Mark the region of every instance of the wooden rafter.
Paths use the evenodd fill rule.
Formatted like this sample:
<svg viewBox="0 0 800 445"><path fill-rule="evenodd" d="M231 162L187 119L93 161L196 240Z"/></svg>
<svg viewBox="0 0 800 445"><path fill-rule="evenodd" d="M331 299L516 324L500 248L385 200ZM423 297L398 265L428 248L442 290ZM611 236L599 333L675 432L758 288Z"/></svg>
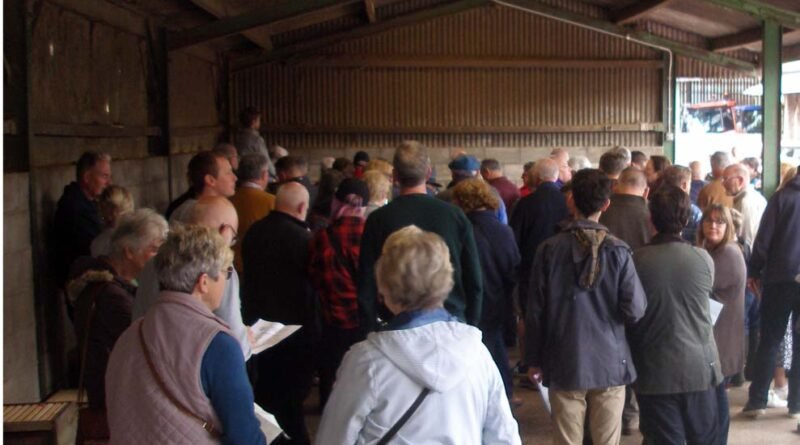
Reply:
<svg viewBox="0 0 800 445"><path fill-rule="evenodd" d="M727 35L712 39L709 42L709 49L713 51L723 51L736 49L755 43L760 42L762 38L762 31L761 27L757 27L733 34Z"/></svg>
<svg viewBox="0 0 800 445"><path fill-rule="evenodd" d="M493 0L494 3L524 11L610 35L616 36L643 45L670 51L678 55L695 59L745 73L753 76L757 75L757 66L753 63L713 52L703 48L675 41L640 30L633 30L607 21L551 6L538 0Z"/></svg>
<svg viewBox="0 0 800 445"><path fill-rule="evenodd" d="M377 17L375 1L373 0L364 0L364 4L365 10L369 23L373 24L377 22Z"/></svg>
<svg viewBox="0 0 800 445"><path fill-rule="evenodd" d="M321 48L350 39L358 38L382 32L392 29L460 12L487 5L488 0L459 0L434 7L420 10L386 20L373 24L367 24L348 30L315 39L277 48L272 51L262 51L256 54L243 56L233 61L233 71L240 70L245 68L291 57L300 57Z"/></svg>
<svg viewBox="0 0 800 445"><path fill-rule="evenodd" d="M170 50L174 50L219 38L240 33L254 28L312 12L324 8L344 3L340 0L294 0L286 2L218 20L208 24L170 34L168 40L168 46Z"/></svg>
<svg viewBox="0 0 800 445"><path fill-rule="evenodd" d="M771 20L784 27L798 29L800 29L800 12L793 11L781 8L765 3L753 0L702 0L708 3L747 14L760 20Z"/></svg>
<svg viewBox="0 0 800 445"><path fill-rule="evenodd" d="M673 0L647 0L637 2L627 7L612 12L611 15L612 21L618 24L625 24L634 22L661 8L662 8L675 1Z"/></svg>
<svg viewBox="0 0 800 445"><path fill-rule="evenodd" d="M216 18L221 19L226 17L239 15L245 13L245 11L230 5L230 2L225 2L222 0L189 0L195 5L204 10ZM242 31L242 34L249 40L261 48L268 50L272 48L271 37L268 31L262 27Z"/></svg>

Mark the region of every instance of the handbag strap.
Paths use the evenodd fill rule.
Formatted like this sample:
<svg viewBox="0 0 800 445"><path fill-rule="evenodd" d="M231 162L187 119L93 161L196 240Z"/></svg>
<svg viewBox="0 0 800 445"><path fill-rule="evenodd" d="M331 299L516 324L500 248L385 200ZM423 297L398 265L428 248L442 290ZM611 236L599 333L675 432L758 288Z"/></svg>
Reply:
<svg viewBox="0 0 800 445"><path fill-rule="evenodd" d="M418 408L430 392L429 388L423 388L423 389L412 404L389 431L381 438L377 445L387 445L389 442L409 419Z"/></svg>
<svg viewBox="0 0 800 445"><path fill-rule="evenodd" d="M161 378L153 364L148 348L144 339L143 328L143 319L139 324L139 339L144 353L145 359L152 374L158 385L169 401L180 411L184 414L199 421L202 425L203 429L207 431L211 436L216 438L221 437L221 433L215 428L212 421L206 420L195 414L178 401L168 389L164 382Z"/></svg>

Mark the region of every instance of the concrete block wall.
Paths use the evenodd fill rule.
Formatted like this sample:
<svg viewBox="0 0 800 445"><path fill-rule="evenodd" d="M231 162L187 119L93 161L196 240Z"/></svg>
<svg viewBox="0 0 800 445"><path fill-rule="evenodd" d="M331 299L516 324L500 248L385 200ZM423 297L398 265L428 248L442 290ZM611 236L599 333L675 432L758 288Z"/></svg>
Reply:
<svg viewBox="0 0 800 445"><path fill-rule="evenodd" d="M4 230L3 247L4 251L3 264L4 287L3 304L4 329L3 348L4 403L23 403L38 402L40 398L39 373L37 351L37 333L34 312L34 297L29 198L29 175L25 173L4 174L3 202Z"/></svg>
<svg viewBox="0 0 800 445"><path fill-rule="evenodd" d="M436 179L440 184L445 185L450 181L451 175L447 165L456 153L463 150L469 155L475 156L480 160L487 158L496 158L503 167L505 176L521 186L521 176L524 164L530 161L548 157L553 147L477 147L463 148L441 147L428 147L432 163L436 170ZM342 148L298 148L286 147L291 154L304 155L309 161L311 178L315 180L319 177L321 159L327 156L346 157L352 160L356 152L363 150L370 154L371 159L381 158L391 162L395 147L369 148L350 147ZM562 147L567 149L572 156L582 155L587 157L593 165L597 168L600 156L611 147ZM648 146L646 147L628 147L632 150L639 150L649 155L664 154L661 146Z"/></svg>

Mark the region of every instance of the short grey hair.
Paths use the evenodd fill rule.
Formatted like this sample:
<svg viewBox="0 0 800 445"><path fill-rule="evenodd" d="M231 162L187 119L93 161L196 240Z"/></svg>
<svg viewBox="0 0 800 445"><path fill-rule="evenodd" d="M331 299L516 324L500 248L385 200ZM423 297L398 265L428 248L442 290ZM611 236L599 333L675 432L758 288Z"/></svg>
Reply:
<svg viewBox="0 0 800 445"><path fill-rule="evenodd" d="M268 162L266 156L260 153L247 153L239 159L239 164L237 172L238 179L243 182L250 181L259 180L264 172L268 169Z"/></svg>
<svg viewBox="0 0 800 445"><path fill-rule="evenodd" d="M427 148L419 142L415 141L404 141L401 145L396 148L393 160L394 173L401 187L413 187L426 182L430 161Z"/></svg>
<svg viewBox="0 0 800 445"><path fill-rule="evenodd" d="M161 289L189 293L193 291L196 283L201 274L205 273L215 280L219 279L221 272L232 264L233 258L233 253L228 244L218 230L203 226L195 225L178 225L170 233L154 259L154 263Z"/></svg>
<svg viewBox="0 0 800 445"><path fill-rule="evenodd" d="M126 248L138 253L140 252L154 241L159 240L164 240L167 236L169 229L167 221L159 214L152 209L142 208L121 216L118 224L111 237L111 256L118 256L123 254Z"/></svg>
<svg viewBox="0 0 800 445"><path fill-rule="evenodd" d="M592 164L586 156L581 155L577 155L570 158L568 162L570 169L576 172L581 170L586 169L592 168Z"/></svg>
<svg viewBox="0 0 800 445"><path fill-rule="evenodd" d="M632 152L628 148L621 146L615 146L609 151L614 151L619 153L623 156L625 160L626 166L630 164L632 160Z"/></svg>
<svg viewBox="0 0 800 445"><path fill-rule="evenodd" d="M711 155L710 159L711 167L721 169L726 167L731 164L730 154L722 151L717 151Z"/></svg>
<svg viewBox="0 0 800 445"><path fill-rule="evenodd" d="M553 159L548 158L544 158L535 162L533 169L535 176L541 181L554 181L558 179L559 175L559 163Z"/></svg>
<svg viewBox="0 0 800 445"><path fill-rule="evenodd" d="M384 297L405 310L417 310L441 306L454 286L453 268L448 247L439 235L421 230L418 226L411 225L398 230L388 237L383 247L381 255L377 262L375 271L378 289Z"/></svg>

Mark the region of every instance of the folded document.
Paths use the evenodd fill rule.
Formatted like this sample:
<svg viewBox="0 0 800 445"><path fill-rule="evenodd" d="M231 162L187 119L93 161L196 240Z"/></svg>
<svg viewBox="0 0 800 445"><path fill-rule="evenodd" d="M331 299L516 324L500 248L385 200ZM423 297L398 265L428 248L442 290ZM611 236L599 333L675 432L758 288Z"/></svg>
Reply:
<svg viewBox="0 0 800 445"><path fill-rule="evenodd" d="M274 346L301 328L301 325L287 325L277 322L271 322L260 319L250 327L255 340L252 350L252 354L257 354L265 350Z"/></svg>
<svg viewBox="0 0 800 445"><path fill-rule="evenodd" d="M267 444L271 444L277 437L285 436L274 415L270 414L257 404L254 404L255 413L256 417L259 421L261 431L265 434Z"/></svg>

